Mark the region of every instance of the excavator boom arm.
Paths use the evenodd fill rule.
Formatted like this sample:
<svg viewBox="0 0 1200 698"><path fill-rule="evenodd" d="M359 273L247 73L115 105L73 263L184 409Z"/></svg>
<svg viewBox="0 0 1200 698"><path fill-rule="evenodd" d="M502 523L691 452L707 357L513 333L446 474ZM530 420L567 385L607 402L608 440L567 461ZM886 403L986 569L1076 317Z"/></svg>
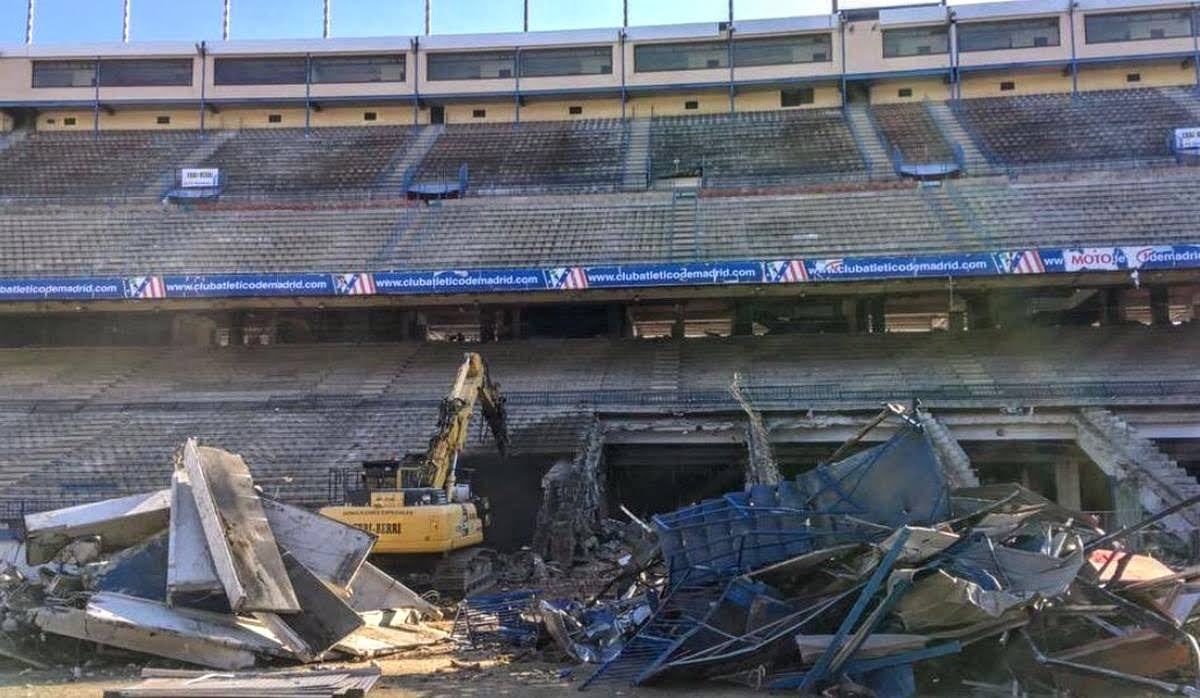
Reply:
<svg viewBox="0 0 1200 698"><path fill-rule="evenodd" d="M480 403L482 411L495 439L498 449L502 455L506 454L509 443L505 405L498 385L491 380L486 363L480 355L472 352L465 355L450 392L440 405L437 431L431 439L422 468L422 479L425 486L449 490L454 487L454 472L458 454L465 448L471 419L476 401Z"/></svg>

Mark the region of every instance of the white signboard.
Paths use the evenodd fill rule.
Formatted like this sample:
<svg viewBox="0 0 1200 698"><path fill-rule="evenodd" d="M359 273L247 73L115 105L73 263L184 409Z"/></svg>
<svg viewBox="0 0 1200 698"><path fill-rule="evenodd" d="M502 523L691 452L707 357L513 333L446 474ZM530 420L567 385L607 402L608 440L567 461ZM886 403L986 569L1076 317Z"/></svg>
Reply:
<svg viewBox="0 0 1200 698"><path fill-rule="evenodd" d="M185 168L181 170L181 187L188 188L217 187L219 180L219 169L215 168Z"/></svg>
<svg viewBox="0 0 1200 698"><path fill-rule="evenodd" d="M1200 151L1200 127L1191 127L1189 128L1179 128L1175 129L1174 133L1175 151Z"/></svg>

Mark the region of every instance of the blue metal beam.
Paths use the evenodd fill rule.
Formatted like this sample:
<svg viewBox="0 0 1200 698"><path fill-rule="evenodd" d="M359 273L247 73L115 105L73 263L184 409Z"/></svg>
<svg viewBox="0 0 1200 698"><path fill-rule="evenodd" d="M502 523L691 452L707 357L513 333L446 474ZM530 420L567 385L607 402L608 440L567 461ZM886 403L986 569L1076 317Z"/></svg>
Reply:
<svg viewBox="0 0 1200 698"><path fill-rule="evenodd" d="M900 528L896 540L876 568L851 609L846 615L829 644L813 667L805 673L800 682L799 689L804 693L812 692L818 682L826 678L841 644L865 611L870 600L887 578L911 533L911 529L906 526Z"/></svg>

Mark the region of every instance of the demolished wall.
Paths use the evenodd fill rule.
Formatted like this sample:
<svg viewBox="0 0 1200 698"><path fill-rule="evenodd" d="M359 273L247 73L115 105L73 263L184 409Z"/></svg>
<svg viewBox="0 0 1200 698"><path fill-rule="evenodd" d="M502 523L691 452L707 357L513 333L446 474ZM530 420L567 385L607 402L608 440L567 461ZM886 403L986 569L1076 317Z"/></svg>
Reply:
<svg viewBox="0 0 1200 698"><path fill-rule="evenodd" d="M604 479L600 471L603 458L604 430L599 420L595 420L587 431L582 446L572 461L562 461L552 467L542 480L543 500L538 514L536 535L532 547L548 560L568 564L572 561L578 542L587 538L599 525L604 515L605 498Z"/></svg>

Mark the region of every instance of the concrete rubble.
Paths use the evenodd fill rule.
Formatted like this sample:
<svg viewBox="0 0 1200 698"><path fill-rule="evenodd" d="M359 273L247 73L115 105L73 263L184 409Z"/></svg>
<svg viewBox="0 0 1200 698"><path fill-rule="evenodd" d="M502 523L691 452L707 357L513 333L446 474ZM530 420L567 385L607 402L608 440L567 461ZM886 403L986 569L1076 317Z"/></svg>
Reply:
<svg viewBox="0 0 1200 698"><path fill-rule="evenodd" d="M622 506L618 521L589 508L584 516L557 521L570 539L496 555L500 588L462 600L449 633L426 622L441 619L439 609L368 561L372 535L258 494L240 457L190 441L182 448L169 488L141 495L27 516L23 538L0 542L0 657L40 669L53 659L55 643L65 637L217 670L213 673L147 667L140 683L111 695L361 695L380 679L377 667L314 667L318 661L362 661L436 644L500 658L510 652L576 665L561 671L583 689L610 695L630 685L689 686L701 681L824 695L1010 694L1104 695L1155 692L1200 696L1200 646L1194 634L1200 611L1200 567L1195 560L1153 558L1139 547L1142 536L1200 499L1187 499L1115 531L1103 531L1093 516L1058 505L1015 483L979 484L950 433L902 405L890 405L823 463L790 478L774 464L745 488L642 520ZM596 464L587 455L570 465L546 496L599 496L599 485L587 479ZM872 446L863 436L886 422L888 439Z"/></svg>
<svg viewBox="0 0 1200 698"><path fill-rule="evenodd" d="M378 680L378 669L320 673L245 674L270 665L369 659L447 641L448 634L427 626L424 621L441 617L437 609L366 560L375 540L371 534L259 495L241 457L188 440L182 449L169 489L26 516L21 539L6 541L0 576L0 656L34 668L45 668L63 637L228 672L217 686L208 678L184 691L160 674L118 695L227 695L223 689L247 695L361 695Z"/></svg>
<svg viewBox="0 0 1200 698"><path fill-rule="evenodd" d="M899 406L892 406L868 426L898 422L896 434L878 446L839 449L834 458L794 478L749 484L745 489L652 518L654 544L648 557L613 551L627 563L608 568L609 583L597 594L565 597L532 591L556 586L558 566L528 552L518 567L532 572L513 576L529 588L479 600L465 621L490 630L476 636L534 642L528 619L541 620L539 642L580 665L581 688L607 694L634 685L691 685L700 680L827 695L911 696L918 693L1115 695L1146 690L1200 696L1200 648L1194 634L1200 602L1200 566L1170 564L1137 552L1137 536L1200 497L1117 531L1104 532L1093 517L1057 505L1016 484L963 482L964 463L944 463L947 447L928 432L927 421Z"/></svg>

